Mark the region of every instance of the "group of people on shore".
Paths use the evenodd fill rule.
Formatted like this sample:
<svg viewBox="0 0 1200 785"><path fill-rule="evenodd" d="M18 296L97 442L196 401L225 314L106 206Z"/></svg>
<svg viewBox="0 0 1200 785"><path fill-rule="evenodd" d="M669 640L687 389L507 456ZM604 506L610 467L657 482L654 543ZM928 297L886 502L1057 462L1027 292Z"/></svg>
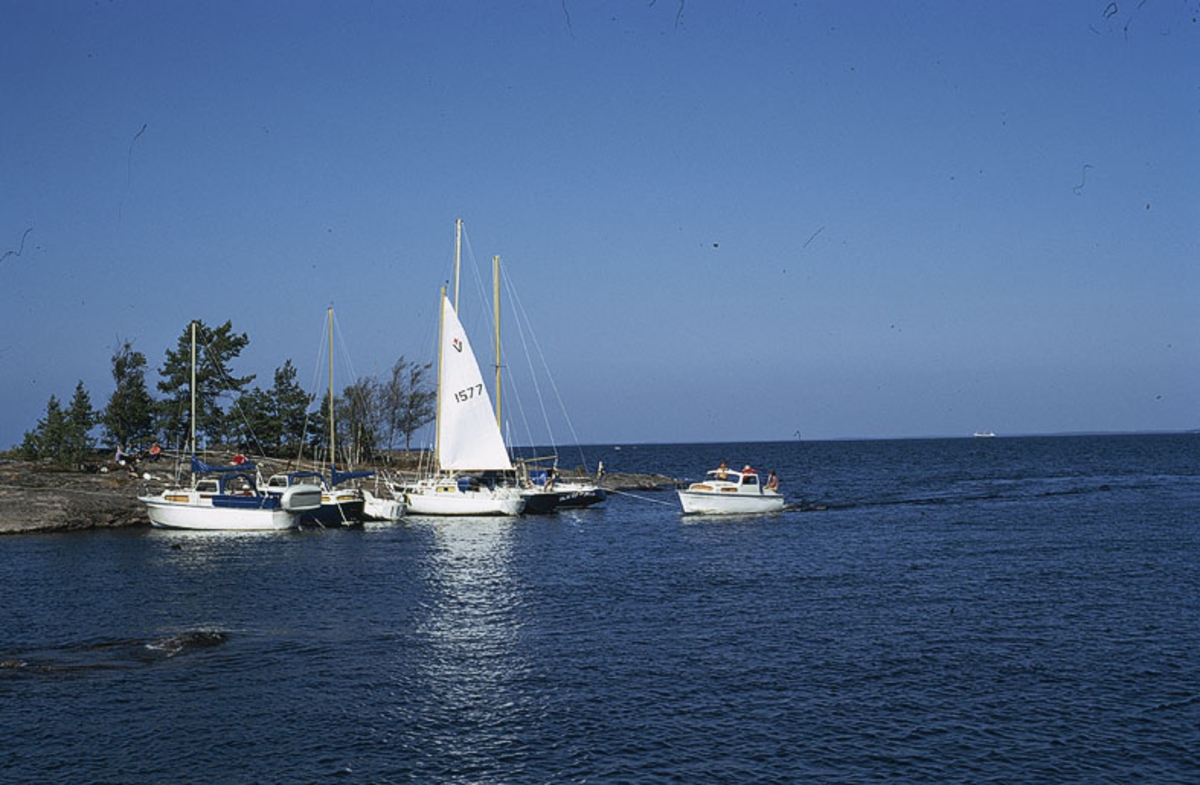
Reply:
<svg viewBox="0 0 1200 785"><path fill-rule="evenodd" d="M140 462L157 462L161 457L162 449L156 441L146 450L139 450L130 445L118 445L114 458L115 464L119 467L125 468L130 475L137 475Z"/></svg>

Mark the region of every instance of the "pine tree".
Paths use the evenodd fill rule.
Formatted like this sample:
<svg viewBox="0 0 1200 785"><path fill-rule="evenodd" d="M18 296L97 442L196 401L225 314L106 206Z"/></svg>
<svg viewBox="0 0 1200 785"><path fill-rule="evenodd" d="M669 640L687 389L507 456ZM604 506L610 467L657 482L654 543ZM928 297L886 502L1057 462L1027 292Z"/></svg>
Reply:
<svg viewBox="0 0 1200 785"><path fill-rule="evenodd" d="M45 417L39 420L34 430L25 433L21 449L22 456L27 460L33 461L52 460L61 450L67 426L67 418L57 397L52 394L47 405Z"/></svg>
<svg viewBox="0 0 1200 785"><path fill-rule="evenodd" d="M311 398L296 381L297 372L290 359L274 373L274 384L270 393L274 409L274 413L279 425L280 441L278 446L294 450L298 449L303 442L307 413Z"/></svg>
<svg viewBox="0 0 1200 785"><path fill-rule="evenodd" d="M46 415L38 423L34 431L26 432L20 450L23 457L28 460L49 462L61 468L78 468L88 460L94 447L90 432L94 426L96 416L90 402L90 398L81 380L77 385L69 408L64 410L57 396L51 395L46 408Z"/></svg>
<svg viewBox="0 0 1200 785"><path fill-rule="evenodd" d="M249 448L256 452L270 454L279 447L281 432L270 395L256 387L239 397L230 411L227 433L241 449Z"/></svg>
<svg viewBox="0 0 1200 785"><path fill-rule="evenodd" d="M66 426L60 452L56 461L60 466L76 468L85 463L90 456L95 446L95 441L90 434L96 423L97 415L91 404L90 397L81 380L77 384L71 403L66 413Z"/></svg>
<svg viewBox="0 0 1200 785"><path fill-rule="evenodd" d="M274 371L274 386L268 392L256 387L240 397L230 414L229 433L241 443L252 445L266 454L280 454L281 450L296 452L303 444L309 397L296 382L296 370L290 359Z"/></svg>
<svg viewBox="0 0 1200 785"><path fill-rule="evenodd" d="M117 446L151 439L154 434L154 414L155 404L146 387L145 373L147 361L143 353L134 350L131 342L125 341L112 355L112 375L115 385L115 389L101 416L101 421L109 446Z"/></svg>
<svg viewBox="0 0 1200 785"><path fill-rule="evenodd" d="M218 399L225 394L236 400L254 379L254 375L234 377L229 365L250 342L246 334L234 334L230 320L216 329L196 321L196 388L197 434L217 443L224 441L227 435L228 421ZM159 371L162 378L157 387L167 398L160 404L160 414L164 432L181 435L188 433L187 418L190 414L191 384L191 323L184 330L174 351L167 350L165 362Z"/></svg>

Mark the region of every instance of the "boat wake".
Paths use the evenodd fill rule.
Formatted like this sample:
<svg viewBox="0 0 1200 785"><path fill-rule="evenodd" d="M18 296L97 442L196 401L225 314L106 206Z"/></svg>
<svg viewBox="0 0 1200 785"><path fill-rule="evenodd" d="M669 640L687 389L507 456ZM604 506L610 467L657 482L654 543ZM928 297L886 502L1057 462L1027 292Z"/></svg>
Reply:
<svg viewBox="0 0 1200 785"><path fill-rule="evenodd" d="M789 503L785 509L790 512L811 512L862 508L953 505L996 502L1002 503L1114 493L1130 490L1142 490L1153 487L1158 483L1148 478L1122 478L1098 476L1094 477L1050 478L1022 481L971 482L944 491L925 494L901 495L870 499L824 500L806 500Z"/></svg>

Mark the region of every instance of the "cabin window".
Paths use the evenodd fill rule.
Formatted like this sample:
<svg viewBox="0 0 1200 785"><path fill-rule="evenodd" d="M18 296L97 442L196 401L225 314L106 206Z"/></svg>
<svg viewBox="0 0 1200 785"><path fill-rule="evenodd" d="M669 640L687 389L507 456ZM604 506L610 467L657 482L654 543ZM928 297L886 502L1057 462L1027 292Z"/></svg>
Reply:
<svg viewBox="0 0 1200 785"><path fill-rule="evenodd" d="M747 474L743 476L743 485L758 485L758 479L757 475L753 474Z"/></svg>

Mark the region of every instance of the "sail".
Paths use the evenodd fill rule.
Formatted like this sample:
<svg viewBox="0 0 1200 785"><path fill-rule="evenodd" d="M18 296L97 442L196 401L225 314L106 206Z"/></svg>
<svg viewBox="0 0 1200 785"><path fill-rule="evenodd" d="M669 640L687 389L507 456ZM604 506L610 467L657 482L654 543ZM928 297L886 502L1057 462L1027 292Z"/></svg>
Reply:
<svg viewBox="0 0 1200 785"><path fill-rule="evenodd" d="M441 376L439 387L438 451L440 468L444 470L513 470L479 366L461 323L448 298L443 293L441 342Z"/></svg>

